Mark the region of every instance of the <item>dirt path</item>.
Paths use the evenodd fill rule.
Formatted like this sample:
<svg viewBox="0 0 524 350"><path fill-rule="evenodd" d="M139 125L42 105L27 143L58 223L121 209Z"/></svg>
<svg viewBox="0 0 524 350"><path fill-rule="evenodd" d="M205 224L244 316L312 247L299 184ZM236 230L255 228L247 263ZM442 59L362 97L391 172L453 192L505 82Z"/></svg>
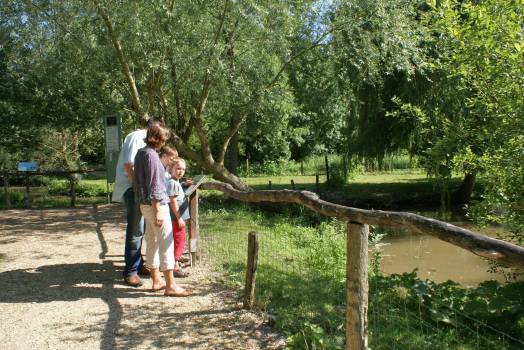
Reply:
<svg viewBox="0 0 524 350"><path fill-rule="evenodd" d="M261 315L241 310L237 294L220 285L220 276L202 266L192 269L190 278L176 280L195 292L191 298L167 298L149 291L150 280L141 288L132 288L122 284L121 271L123 264L124 213L121 206L111 205L73 210L20 210L0 211L0 348L5 349L252 349L275 349L283 346L283 338L264 325Z"/></svg>

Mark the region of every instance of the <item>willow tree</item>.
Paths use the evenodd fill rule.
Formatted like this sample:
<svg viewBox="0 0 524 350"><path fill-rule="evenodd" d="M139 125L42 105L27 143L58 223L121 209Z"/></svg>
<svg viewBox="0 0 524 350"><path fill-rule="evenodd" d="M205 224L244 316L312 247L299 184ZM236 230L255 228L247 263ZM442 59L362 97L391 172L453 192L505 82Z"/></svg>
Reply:
<svg viewBox="0 0 524 350"><path fill-rule="evenodd" d="M96 154L103 154L103 146L100 142L101 127L100 114L106 113L116 105L111 97L111 91L118 88L107 79L111 71L110 65L105 64L107 59L96 48L96 35L91 24L92 17L80 16L73 20L78 14L78 8L67 4L51 6L49 2L36 0L24 2L12 0L4 0L0 19L0 76L0 121L3 126L0 131L0 148L14 156L14 161L36 159L41 161L41 166L75 168L79 167L79 154L90 155L96 160Z"/></svg>
<svg viewBox="0 0 524 350"><path fill-rule="evenodd" d="M372 158L380 160L387 154L404 149L410 149L413 143L412 137L413 125L410 121L392 117L389 112L394 108L393 98L398 97L409 100L418 93L419 84L424 84L424 72L426 65L424 45L425 33L418 19L418 1L408 0L381 1L369 0L345 0L340 2L334 17L334 26L338 29L334 33L334 51L336 63L337 79L349 102L346 139L348 151L363 158Z"/></svg>
<svg viewBox="0 0 524 350"><path fill-rule="evenodd" d="M524 11L522 0L509 0L463 1L449 0L434 3L427 19L434 32L435 46L439 53L434 62L435 68L445 73L444 82L451 80L454 85L448 84L448 93L460 97L461 113L453 115L441 113L439 124L427 124L425 130L442 126L439 140L449 146L445 156L452 159L451 167L469 174L470 185L464 188L462 196L471 194L472 182L477 174L484 176L484 200L477 209L480 216L488 221L493 220L509 224L520 244L524 239L524 198L522 189L524 178L522 136L524 132L524 71L523 67L524 47L522 43ZM442 110L432 103L422 105L424 116Z"/></svg>
<svg viewBox="0 0 524 350"><path fill-rule="evenodd" d="M249 115L256 115L258 111L266 109L278 110L282 98L288 94L289 90L284 71L294 57L291 52L293 34L299 24L299 17L294 14L308 3L271 1L266 2L217 0L205 1L173 1L117 3L106 1L93 0L90 6L85 5L83 9L87 14L95 10L99 17L100 31L105 33L110 40L116 63L121 67L131 101L130 105L137 118L146 118L149 114L163 117L173 129L175 146L184 155L210 171L218 179L227 182L240 189L246 189L245 185L224 166L227 150L232 140ZM220 136L220 142L211 142L212 138L218 141L217 132Z"/></svg>

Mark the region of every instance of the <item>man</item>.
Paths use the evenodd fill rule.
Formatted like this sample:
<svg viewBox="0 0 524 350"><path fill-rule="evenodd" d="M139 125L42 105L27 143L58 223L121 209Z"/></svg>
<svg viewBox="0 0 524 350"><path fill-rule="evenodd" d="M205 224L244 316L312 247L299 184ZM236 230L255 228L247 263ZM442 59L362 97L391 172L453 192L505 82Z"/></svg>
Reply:
<svg viewBox="0 0 524 350"><path fill-rule="evenodd" d="M144 221L139 209L138 203L135 200L135 194L132 186L134 175L134 159L139 149L146 146L145 140L147 132L147 128L153 125L160 125L164 126L164 123L157 119L150 118L147 122L142 120L141 124L142 128L132 132L125 137L123 145L119 155L116 170L115 184L113 194L113 201L120 202L124 202L126 206L126 217L127 221L125 245L124 258L125 258L124 281L129 285L135 287L141 286L143 284L138 274L149 274L145 267L141 252L142 241L144 234Z"/></svg>

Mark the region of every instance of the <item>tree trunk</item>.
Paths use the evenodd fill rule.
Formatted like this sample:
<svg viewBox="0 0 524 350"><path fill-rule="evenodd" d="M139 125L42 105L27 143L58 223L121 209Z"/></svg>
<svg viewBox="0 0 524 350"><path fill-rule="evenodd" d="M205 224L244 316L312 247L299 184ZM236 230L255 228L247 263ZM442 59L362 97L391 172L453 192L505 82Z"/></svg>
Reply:
<svg viewBox="0 0 524 350"><path fill-rule="evenodd" d="M455 193L453 195L453 204L465 204L470 202L472 193L474 188L476 177L476 173L466 173L462 183Z"/></svg>
<svg viewBox="0 0 524 350"><path fill-rule="evenodd" d="M235 189L246 191L250 188L237 177L237 176L230 172L222 165L217 162L212 163L214 164L206 164L205 168L211 171L215 179L221 181L231 184Z"/></svg>
<svg viewBox="0 0 524 350"><path fill-rule="evenodd" d="M238 133L235 133L231 139L228 150L228 163L227 167L229 171L233 174L237 175L238 161Z"/></svg>

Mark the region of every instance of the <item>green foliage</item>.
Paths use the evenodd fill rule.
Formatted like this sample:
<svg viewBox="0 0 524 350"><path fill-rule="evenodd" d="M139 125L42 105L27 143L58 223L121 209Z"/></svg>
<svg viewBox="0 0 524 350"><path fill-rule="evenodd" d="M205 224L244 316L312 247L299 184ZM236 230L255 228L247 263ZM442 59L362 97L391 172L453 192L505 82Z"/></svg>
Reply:
<svg viewBox="0 0 524 350"><path fill-rule="evenodd" d="M476 322L488 324L497 329L501 330L519 339L524 339L524 332L519 322L524 316L524 282L519 282L502 285L495 281L488 281L481 283L478 287L470 289L460 288L456 283L449 281L439 284L427 280L423 281L416 278L416 272L399 275L379 276L371 280L370 289L377 288L379 298L394 300L405 305L409 308L415 310L419 309L427 320L444 326L453 327L467 325L474 327L478 326Z"/></svg>
<svg viewBox="0 0 524 350"><path fill-rule="evenodd" d="M75 190L76 190L76 195L82 197L95 197L106 196L107 192L106 184L105 180L79 180ZM48 193L51 195L70 195L70 185L69 180L49 178L46 178L44 182L48 189Z"/></svg>
<svg viewBox="0 0 524 350"><path fill-rule="evenodd" d="M389 1L367 1L341 1L335 13L334 25L337 29L334 34L334 57L337 67L337 79L347 97L348 109L346 127L347 150L350 154L381 161L385 155L412 148L410 134L414 126L410 121L391 118L388 113L393 109L392 98L399 96L409 100L413 97L426 67L425 50L422 43L425 39L425 32L417 18L418 1L401 0Z"/></svg>
<svg viewBox="0 0 524 350"><path fill-rule="evenodd" d="M12 191L8 193L10 201L11 207L16 208L23 208L25 204L25 200L24 202L25 197L23 192L16 192ZM5 208L5 201L6 199L5 192L2 191L0 194L0 208Z"/></svg>
<svg viewBox="0 0 524 350"><path fill-rule="evenodd" d="M420 132L426 139L423 152L427 161L441 178L445 179L453 169L470 174L480 173L485 175L489 184L485 189L485 199L471 214L484 222L492 220L510 225L515 233L514 237L518 242L522 233L522 200L517 189L524 184L519 158L520 138L524 131L522 116L524 105L522 94L523 79L521 63L523 49L521 45L523 31L522 24L523 10L522 1L489 0L485 1L444 1L431 9L424 18L426 25L434 31L433 41L435 50L432 62L435 88L442 93L428 95L424 103L424 110L419 113Z"/></svg>
<svg viewBox="0 0 524 350"><path fill-rule="evenodd" d="M295 213L288 215L275 215L273 210L267 213L251 209L247 206L231 205L221 201L220 205L203 202L201 229L203 248L209 255L210 262L215 263L225 272L234 288L241 288L245 277L245 251L247 232L254 231L259 232L259 263L257 271L257 305L276 320L276 327L288 335L287 349L339 349L344 347L345 285L345 223L327 220L313 226ZM415 272L389 276L382 275L379 270L379 257L377 256L370 272L369 319L370 347L374 349L390 349L393 342L399 348L470 349L515 349L519 347L505 335L502 341L495 328L518 339L524 339L524 282L503 285L490 281L480 284L477 288L465 289L450 281L440 284L418 279Z"/></svg>
<svg viewBox="0 0 524 350"><path fill-rule="evenodd" d="M495 223L507 225L511 233L509 237L503 237L506 239L510 239L522 245L524 241L524 194L522 190L524 183L524 138L521 134L506 140L505 145L489 156L486 156L481 159L481 163L488 171L484 174L483 178L485 182L485 192L483 200L472 207L470 212L473 218L485 225Z"/></svg>

